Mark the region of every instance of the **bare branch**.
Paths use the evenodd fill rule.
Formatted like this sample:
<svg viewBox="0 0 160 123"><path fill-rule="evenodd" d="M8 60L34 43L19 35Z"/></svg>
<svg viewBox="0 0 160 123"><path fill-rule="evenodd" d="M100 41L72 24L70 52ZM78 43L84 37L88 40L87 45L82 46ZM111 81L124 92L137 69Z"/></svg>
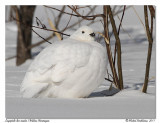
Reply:
<svg viewBox="0 0 160 123"><path fill-rule="evenodd" d="M80 23L85 19L81 19L81 20L67 27L66 29L71 28L75 26L79 23ZM95 10L96 6L94 6L87 14L86 16L90 15L92 12L93 11ZM60 32L64 32L65 30L64 29Z"/></svg>
<svg viewBox="0 0 160 123"><path fill-rule="evenodd" d="M66 34L59 31L51 30L53 29L49 29L45 28L47 29L35 26L32 26L32 27L45 30L48 31L56 32L66 36L71 36L68 34Z"/></svg>
<svg viewBox="0 0 160 123"><path fill-rule="evenodd" d="M73 8L69 6L67 6L77 14L74 14L70 13L63 11L62 11L56 8L44 5L45 7L50 8L56 10L60 12L63 12L65 14L74 16L83 18L84 19L89 20L93 20L97 17L104 17L104 15L103 14L99 14L90 16L83 16L78 13L75 9L76 8Z"/></svg>
<svg viewBox="0 0 160 123"><path fill-rule="evenodd" d="M116 40L117 48L117 58L118 56L117 61L118 71L119 79L119 83L118 83L120 91L122 88L123 90L123 78L122 71L121 56L121 44L118 34L115 23L113 16L112 11L110 7L111 6L107 6L107 11L108 9L110 19L114 34Z"/></svg>
<svg viewBox="0 0 160 123"><path fill-rule="evenodd" d="M90 8L90 5L85 5L87 6L78 7L78 5L76 9L86 8Z"/></svg>
<svg viewBox="0 0 160 123"><path fill-rule="evenodd" d="M62 17L63 13L61 12L60 12L57 18L58 18L55 23L56 28L58 29L58 26ZM64 5L61 10L62 11L64 11L66 7L65 5Z"/></svg>
<svg viewBox="0 0 160 123"><path fill-rule="evenodd" d="M127 33L128 37L132 40L136 42L136 41L130 34L130 33L123 28L122 24L121 23L121 27L123 31L123 32ZM120 22L120 18L117 14L117 16Z"/></svg>
<svg viewBox="0 0 160 123"><path fill-rule="evenodd" d="M108 44L106 43L107 50L108 58L110 65L113 76L113 82L117 88L119 87L118 84L118 79L115 67L114 68L112 54L110 44L111 43ZM108 25L108 12L106 4L104 7L103 5L103 12L105 16L103 19L104 21L104 31L105 37L109 40L107 41L111 40L109 38L108 32L109 34Z"/></svg>
<svg viewBox="0 0 160 123"><path fill-rule="evenodd" d="M31 30L41 38L50 44L53 44L41 36L35 31L33 29Z"/></svg>
<svg viewBox="0 0 160 123"><path fill-rule="evenodd" d="M44 7L46 7L52 9L53 9L60 12L65 14L74 16L79 17L81 17L75 14L70 13L60 10L56 8L44 5Z"/></svg>
<svg viewBox="0 0 160 123"><path fill-rule="evenodd" d="M114 13L113 12L113 16L117 15L122 12L123 12L123 9L118 11ZM133 6L128 6L127 5L126 10L132 7Z"/></svg>
<svg viewBox="0 0 160 123"><path fill-rule="evenodd" d="M5 61L10 60L17 57L16 55L5 59Z"/></svg>
<svg viewBox="0 0 160 123"><path fill-rule="evenodd" d="M72 16L73 15L71 15L67 24L64 29L65 31L68 26L71 20ZM72 12L73 14L73 11Z"/></svg>
<svg viewBox="0 0 160 123"><path fill-rule="evenodd" d="M35 28L42 29L48 31L56 32L66 36L71 36L69 34L61 33L63 32L52 30L53 29L42 28L44 27L31 26L30 28L34 27ZM24 23L22 22L19 20L13 17L13 19L17 21L17 22ZM26 26L28 26L27 24ZM25 25L26 24L24 24L24 25Z"/></svg>
<svg viewBox="0 0 160 123"><path fill-rule="evenodd" d="M138 13L134 7L133 5L132 7L139 20L142 25L143 25L143 26L145 30L145 26L143 22Z"/></svg>
<svg viewBox="0 0 160 123"><path fill-rule="evenodd" d="M45 7L45 11L47 16L48 22L51 28L52 29L56 31L57 31L57 29L49 17L48 13ZM54 32L58 39L61 40L62 40L62 38L60 34L56 32Z"/></svg>
<svg viewBox="0 0 160 123"><path fill-rule="evenodd" d="M122 22L124 15L124 11L125 13L126 6L124 6L122 15L119 26L118 30L117 34L118 32L118 36L119 35L121 24L122 26ZM115 41L115 43L114 56L113 64L115 65L115 61L116 57L117 45Z"/></svg>
<svg viewBox="0 0 160 123"><path fill-rule="evenodd" d="M39 42L29 46L27 49L28 50L29 50L44 43L45 43L47 39L47 42L49 40L55 36L55 33L50 36L46 38L44 39L46 40L39 41Z"/></svg>
<svg viewBox="0 0 160 123"><path fill-rule="evenodd" d="M77 12L75 8L73 8L68 5L69 8L73 11L80 17L81 17L86 20L93 20L98 17L102 17L103 19L104 15L105 14L100 14L89 16L83 16L79 13Z"/></svg>
<svg viewBox="0 0 160 123"><path fill-rule="evenodd" d="M148 6L151 14L151 17L152 15L154 19L155 17L155 10L153 6L151 5Z"/></svg>
<svg viewBox="0 0 160 123"><path fill-rule="evenodd" d="M42 28L46 28L46 26L40 21L38 17L36 17L36 22L38 27L40 22L40 25L41 23Z"/></svg>
<svg viewBox="0 0 160 123"><path fill-rule="evenodd" d="M104 79L110 81L108 82L113 82L113 81L107 78Z"/></svg>
<svg viewBox="0 0 160 123"><path fill-rule="evenodd" d="M152 48L153 39L151 33L149 29L148 14L147 10L147 6L144 6L144 11L145 19L145 23L147 35L149 45L148 46L148 53L146 67L145 77L143 86L142 91L142 92L146 93L147 91L147 89L149 77L150 64L151 60ZM153 20L152 21L152 28L153 26ZM152 17L150 18L152 19L154 18ZM150 15L152 16L154 15Z"/></svg>

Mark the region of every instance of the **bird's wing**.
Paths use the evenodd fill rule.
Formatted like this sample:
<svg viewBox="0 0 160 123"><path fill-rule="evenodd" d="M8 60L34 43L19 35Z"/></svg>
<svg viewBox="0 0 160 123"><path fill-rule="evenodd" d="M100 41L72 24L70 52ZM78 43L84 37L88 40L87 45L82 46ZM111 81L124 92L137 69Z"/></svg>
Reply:
<svg viewBox="0 0 160 123"><path fill-rule="evenodd" d="M51 75L52 82L57 82L55 83L60 82L61 82L67 78L67 76L73 72L75 68L75 65L73 64L69 64L65 62L59 62L59 64L58 62L52 70Z"/></svg>
<svg viewBox="0 0 160 123"><path fill-rule="evenodd" d="M41 76L39 77L42 77L46 72L51 71L51 75L50 75L53 82L61 82L68 76L76 69L80 67L82 67L86 65L88 61L91 54L91 51L92 47L88 44L82 42L78 42L74 41L75 42L69 41L63 41L63 43L58 43L51 45L53 46L48 47L41 52L36 58L29 69L29 71L37 71L39 72Z"/></svg>

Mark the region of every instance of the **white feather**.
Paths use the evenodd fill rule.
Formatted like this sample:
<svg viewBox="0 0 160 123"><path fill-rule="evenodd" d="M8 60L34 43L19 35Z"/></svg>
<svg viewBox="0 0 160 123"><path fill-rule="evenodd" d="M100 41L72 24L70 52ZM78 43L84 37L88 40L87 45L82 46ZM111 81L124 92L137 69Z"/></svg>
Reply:
<svg viewBox="0 0 160 123"><path fill-rule="evenodd" d="M107 64L108 60L107 61L107 56L105 48L100 44L94 41L94 38L89 34L93 33L92 29L86 26L84 26L79 29L69 38L62 41L58 41L45 48L34 60L30 66L25 76L21 86L21 92L23 96L27 98L40 97L48 97L71 98L75 98L86 97L90 95L93 90L103 82L105 76ZM83 30L86 33L82 33Z"/></svg>

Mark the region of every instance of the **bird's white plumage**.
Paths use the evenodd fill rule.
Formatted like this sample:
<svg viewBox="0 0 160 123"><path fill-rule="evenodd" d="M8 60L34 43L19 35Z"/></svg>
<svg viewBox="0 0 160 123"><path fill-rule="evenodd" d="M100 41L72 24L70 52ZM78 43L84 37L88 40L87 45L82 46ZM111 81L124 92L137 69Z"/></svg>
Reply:
<svg viewBox="0 0 160 123"><path fill-rule="evenodd" d="M107 57L105 48L100 44L94 41L93 33L92 29L86 26L84 26L79 29L69 38L62 41L58 41L52 44L47 47L41 52L39 54L34 60L27 71L21 86L21 92L23 96L27 98L46 97L72 98L77 98L86 97L91 94L92 91L103 82L105 76L107 64Z"/></svg>

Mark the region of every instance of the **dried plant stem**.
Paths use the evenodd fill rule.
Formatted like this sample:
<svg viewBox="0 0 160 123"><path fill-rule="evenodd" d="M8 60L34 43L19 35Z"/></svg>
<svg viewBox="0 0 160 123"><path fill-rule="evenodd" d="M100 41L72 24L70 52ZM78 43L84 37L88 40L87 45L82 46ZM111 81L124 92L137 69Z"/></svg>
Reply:
<svg viewBox="0 0 160 123"><path fill-rule="evenodd" d="M112 83L113 81L107 78L104 79L107 80Z"/></svg>
<svg viewBox="0 0 160 123"><path fill-rule="evenodd" d="M124 14L126 7L125 5L123 11L122 15L119 26L118 31L118 36L119 34L121 28L120 28L122 24L122 19L123 21ZM115 43L114 56L114 61L113 62L115 66L116 53L117 49L117 44Z"/></svg>
<svg viewBox="0 0 160 123"><path fill-rule="evenodd" d="M34 44L30 45L27 49L28 50L40 45L46 42L46 39L48 41L49 40L55 36L55 34L50 35L49 37L45 38L45 40L40 41Z"/></svg>
<svg viewBox="0 0 160 123"><path fill-rule="evenodd" d="M17 57L17 55L13 56L10 57L5 59L5 61L10 60Z"/></svg>
<svg viewBox="0 0 160 123"><path fill-rule="evenodd" d="M147 6L144 6L144 10L145 20L145 25L147 34L148 42L149 42L148 49L148 53L146 67L145 78L142 90L142 92L146 93L147 91L147 89L149 77L150 64L152 51L152 45L153 41L152 34L152 29L150 33L149 26L148 17ZM153 30L153 20L151 21L152 25L151 26ZM153 19L153 17L150 18ZM152 17L152 14L151 15Z"/></svg>
<svg viewBox="0 0 160 123"><path fill-rule="evenodd" d="M71 10L75 12L77 17L81 17L86 20L93 20L98 17L104 17L104 15L103 14L99 14L90 16L82 16L79 12L78 13L76 9L71 7L71 6L68 5L68 6ZM69 14L72 15L74 16L74 14Z"/></svg>
<svg viewBox="0 0 160 123"><path fill-rule="evenodd" d="M63 32L67 29L71 28L82 22L84 20L83 17L80 21L76 22L73 24L67 27L65 30L65 28L60 32ZM91 14L96 8L96 6L95 6L92 8L91 9L86 15L87 16Z"/></svg>
<svg viewBox="0 0 160 123"><path fill-rule="evenodd" d="M90 16L89 15L87 16L83 16L78 13L75 8L73 8L69 6L67 6L77 14L74 14L70 13L63 11L62 11L56 8L44 5L44 7L50 8L56 10L65 14L70 15L77 17L80 17L86 20L93 20L98 17L103 17L103 14L99 14Z"/></svg>
<svg viewBox="0 0 160 123"><path fill-rule="evenodd" d="M65 31L68 26L71 20L72 16L71 14L68 22L64 29ZM72 12L73 14L73 11Z"/></svg>
<svg viewBox="0 0 160 123"><path fill-rule="evenodd" d="M45 28L36 26L30 26L31 30L32 28L36 28L48 31L56 32L66 36L71 36L68 34L66 34L59 31L57 31L50 29ZM25 25L27 27L29 26L25 24L21 21L20 20L13 17L12 17L17 23L21 23Z"/></svg>
<svg viewBox="0 0 160 123"><path fill-rule="evenodd" d="M113 64L112 52L111 51L110 44L108 44L106 43L108 57L111 69L113 76L113 81L116 87L118 88L118 79L117 75L116 70ZM109 34L108 27L108 15L107 6L105 6L107 5L103 6L103 10L105 17L103 18L104 20L104 32L105 36L108 40L109 42L109 37L108 32Z"/></svg>
<svg viewBox="0 0 160 123"><path fill-rule="evenodd" d="M130 33L123 28L122 23L121 25L121 29L122 27L123 32L127 33L128 37L135 42L137 41L132 37ZM117 16L120 21L120 18L117 14Z"/></svg>
<svg viewBox="0 0 160 123"><path fill-rule="evenodd" d="M148 6L152 17L155 18L155 10L153 6L151 5Z"/></svg>
<svg viewBox="0 0 160 123"><path fill-rule="evenodd" d="M98 32L97 33L104 38L106 43L109 44L110 42L109 41L102 33Z"/></svg>
<svg viewBox="0 0 160 123"><path fill-rule="evenodd" d="M41 36L33 29L32 30L32 31L45 41L49 43L49 44L53 44Z"/></svg>
<svg viewBox="0 0 160 123"><path fill-rule="evenodd" d="M154 18L151 14L151 30L150 31L152 37L153 31L153 18Z"/></svg>
<svg viewBox="0 0 160 123"><path fill-rule="evenodd" d="M62 32L50 29L43 28L35 26L32 26L32 27L44 30L49 31L56 32L66 36L71 36L68 34L62 33Z"/></svg>
<svg viewBox="0 0 160 123"><path fill-rule="evenodd" d="M134 7L133 5L132 7L139 20L142 25L143 25L143 26L145 30L145 26L143 22L138 13Z"/></svg>
<svg viewBox="0 0 160 123"><path fill-rule="evenodd" d="M45 12L47 16L48 20L48 22L50 26L53 30L57 31L57 29L49 17L48 13L45 7ZM56 37L57 35L58 40L62 40L62 38L60 34L56 32L55 33Z"/></svg>
<svg viewBox="0 0 160 123"><path fill-rule="evenodd" d="M118 34L115 23L113 16L112 11L110 7L111 6L107 6L107 9L109 13L108 12L110 19L113 30L116 41L117 47L117 59L118 71L119 79L119 83L118 83L120 91L122 88L123 90L123 79L122 70L121 55L121 44Z"/></svg>
<svg viewBox="0 0 160 123"><path fill-rule="evenodd" d="M134 7L133 5L132 7L133 9L138 18L140 22L143 26L145 31L146 36L148 37L147 34L146 28L143 22L138 13Z"/></svg>
<svg viewBox="0 0 160 123"><path fill-rule="evenodd" d="M56 19L55 25L58 30L58 27L63 14L61 11L57 17L59 19ZM62 11L64 11L66 7L65 5L64 5L61 10Z"/></svg>

